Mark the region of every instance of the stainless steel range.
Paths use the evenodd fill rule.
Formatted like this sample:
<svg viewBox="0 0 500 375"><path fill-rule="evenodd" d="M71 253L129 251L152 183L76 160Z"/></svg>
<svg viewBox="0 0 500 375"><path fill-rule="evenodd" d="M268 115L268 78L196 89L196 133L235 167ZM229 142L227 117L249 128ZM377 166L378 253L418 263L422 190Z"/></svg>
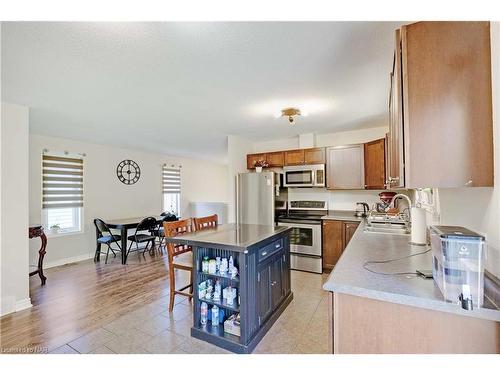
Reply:
<svg viewBox="0 0 500 375"><path fill-rule="evenodd" d="M317 273L322 273L322 225L321 217L327 214L328 210L326 201L290 201L288 212L278 216L277 221L279 226L289 226L293 228L290 236L291 268L293 269Z"/></svg>

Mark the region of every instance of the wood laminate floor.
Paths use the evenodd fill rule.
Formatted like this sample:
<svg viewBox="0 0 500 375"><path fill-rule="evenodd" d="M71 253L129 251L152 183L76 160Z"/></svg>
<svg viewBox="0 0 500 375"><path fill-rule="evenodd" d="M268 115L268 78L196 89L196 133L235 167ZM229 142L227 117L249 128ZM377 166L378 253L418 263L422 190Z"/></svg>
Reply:
<svg viewBox="0 0 500 375"><path fill-rule="evenodd" d="M88 260L46 270L47 284L42 287L37 276L30 278L30 291L33 308L5 316L0 319L0 352L5 353L213 353L228 353L222 349L190 337L190 328L192 324L192 305L185 297L177 297L173 313L168 312L169 287L167 257L163 255L145 255L131 254L126 266L121 265L119 257L111 260L106 266L103 260L99 263ZM326 276L292 271L292 289L294 293L294 300L255 349L253 353L326 353L328 348L327 295L321 288ZM178 280L188 281L188 272L179 271Z"/></svg>

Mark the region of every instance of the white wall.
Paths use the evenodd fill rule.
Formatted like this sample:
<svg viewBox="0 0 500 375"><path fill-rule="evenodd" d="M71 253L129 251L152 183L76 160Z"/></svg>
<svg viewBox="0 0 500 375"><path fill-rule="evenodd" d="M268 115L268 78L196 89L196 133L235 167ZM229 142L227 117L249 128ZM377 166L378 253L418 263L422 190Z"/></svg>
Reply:
<svg viewBox="0 0 500 375"><path fill-rule="evenodd" d="M389 131L388 126L384 126L382 127L376 127L350 131L336 132L338 133L320 134L316 135L316 147L324 147L341 145L363 143L374 140L378 139L385 138L385 134Z"/></svg>
<svg viewBox="0 0 500 375"><path fill-rule="evenodd" d="M28 275L29 271L28 208L28 147L29 113L28 108L8 103L2 103L1 108L0 140L1 144L1 177L0 202L1 215L0 243L1 275L0 316L30 307Z"/></svg>
<svg viewBox="0 0 500 375"><path fill-rule="evenodd" d="M246 163L246 155L253 152L253 146L251 142L244 138L232 135L229 135L227 141L227 156L228 164L227 169L228 173L227 178L228 193L229 197L228 212L228 222L231 223L235 222L235 214L236 206L235 202L236 198L236 179L239 172L247 172Z"/></svg>
<svg viewBox="0 0 500 375"><path fill-rule="evenodd" d="M162 194L161 171L164 163L182 166L181 179L182 188L181 199L181 213L183 217L190 217L190 202L228 202L227 166L201 160L184 158L76 141L30 134L30 191L29 195L30 209L30 222L41 222L41 157L43 149L47 149L51 152L85 153L84 164L84 233L54 237L49 237L47 249L46 264L50 266L93 257L95 249L95 230L93 224L93 218L113 219L152 215L158 215L162 210ZM120 182L116 175L116 164L125 159L131 159L138 163L141 169L141 178L135 185L127 186ZM33 244L30 252L31 262L37 257L37 246Z"/></svg>
<svg viewBox="0 0 500 375"><path fill-rule="evenodd" d="M491 22L492 68L493 112L494 159L494 188L473 188L451 189L440 189L439 194L441 210L441 224L465 226L486 235L488 246L488 256L485 268L500 278L500 22Z"/></svg>
<svg viewBox="0 0 500 375"><path fill-rule="evenodd" d="M342 145L361 143L383 138L388 131L388 127L386 125L381 127L376 127L356 130L322 134L315 134L315 147L324 147ZM255 142L252 145L254 153L276 151L299 148L299 136L295 137L273 140L269 141Z"/></svg>
<svg viewBox="0 0 500 375"><path fill-rule="evenodd" d="M290 149L295 149L299 148L299 137L293 137L289 138L275 140L258 142L252 142L252 149L251 153L278 151Z"/></svg>

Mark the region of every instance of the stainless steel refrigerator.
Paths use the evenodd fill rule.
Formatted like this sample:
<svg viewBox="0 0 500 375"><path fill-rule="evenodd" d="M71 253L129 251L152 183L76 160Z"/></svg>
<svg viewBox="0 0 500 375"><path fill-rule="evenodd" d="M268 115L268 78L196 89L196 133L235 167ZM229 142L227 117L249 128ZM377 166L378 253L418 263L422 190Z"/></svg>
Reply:
<svg viewBox="0 0 500 375"><path fill-rule="evenodd" d="M262 172L260 173L239 173L237 179L237 205L236 203L237 210L236 214L237 222L243 224L252 224L275 225L275 213L278 208L282 209L284 204L286 208L287 194L287 189L283 188L282 175L274 172Z"/></svg>

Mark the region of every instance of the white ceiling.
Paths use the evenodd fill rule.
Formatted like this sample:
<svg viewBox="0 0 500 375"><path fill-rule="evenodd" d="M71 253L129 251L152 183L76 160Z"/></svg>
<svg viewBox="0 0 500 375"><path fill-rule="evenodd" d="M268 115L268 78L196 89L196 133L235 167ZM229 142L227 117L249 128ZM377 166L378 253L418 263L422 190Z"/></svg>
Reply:
<svg viewBox="0 0 500 375"><path fill-rule="evenodd" d="M256 140L269 140L288 137L303 133L324 133L382 125L386 118L394 30L402 23L390 22L255 22L233 23L81 23L3 22L2 27L2 100L30 106L30 131L34 133L186 156L202 157L217 161L225 161L227 135L232 134ZM290 105L298 105L310 112L307 117L300 118L295 126L288 125L285 119L272 116L277 110Z"/></svg>

